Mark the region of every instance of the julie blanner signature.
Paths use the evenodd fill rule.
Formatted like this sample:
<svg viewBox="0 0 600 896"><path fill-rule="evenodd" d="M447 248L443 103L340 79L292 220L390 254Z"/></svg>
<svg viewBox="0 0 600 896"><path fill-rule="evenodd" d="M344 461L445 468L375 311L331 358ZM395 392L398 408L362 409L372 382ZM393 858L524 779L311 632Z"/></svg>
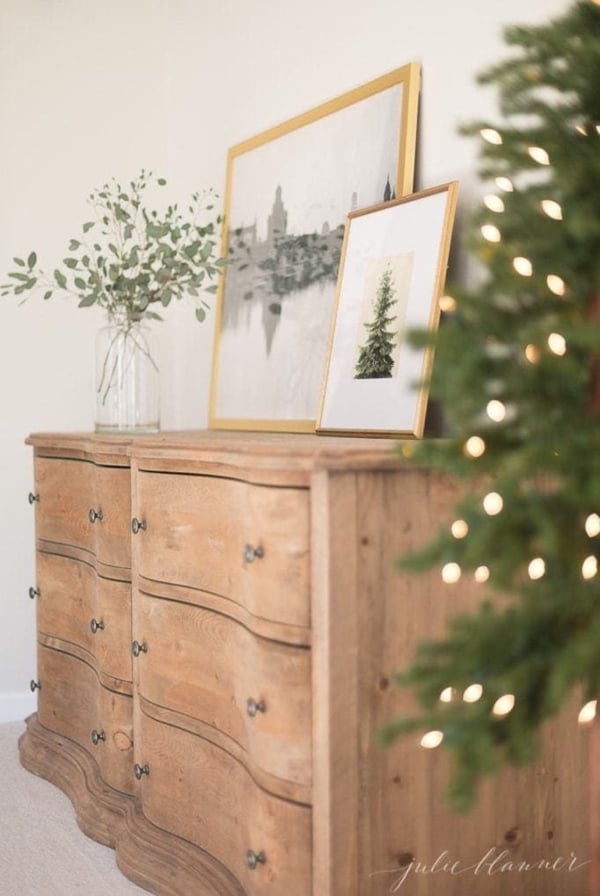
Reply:
<svg viewBox="0 0 600 896"><path fill-rule="evenodd" d="M569 856L561 856L551 859L542 858L530 861L515 859L506 849L499 852L493 846L476 862L466 866L459 860L452 858L449 851L445 850L431 863L418 862L413 860L403 868L372 872L371 877L378 875L394 875L389 889L389 893L397 893L412 875L424 875L447 874L454 876L469 874L476 876L490 876L509 873L524 873L534 871L561 872L574 872L589 864L589 860L580 860L572 850Z"/></svg>

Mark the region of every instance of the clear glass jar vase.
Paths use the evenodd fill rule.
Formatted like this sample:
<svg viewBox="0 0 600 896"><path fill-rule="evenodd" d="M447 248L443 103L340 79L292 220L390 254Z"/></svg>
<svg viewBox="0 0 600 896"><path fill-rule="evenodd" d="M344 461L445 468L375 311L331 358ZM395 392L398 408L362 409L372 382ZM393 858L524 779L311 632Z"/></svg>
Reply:
<svg viewBox="0 0 600 896"><path fill-rule="evenodd" d="M146 320L123 313L110 314L107 324L98 332L95 351L96 367L96 431L107 433L133 433L154 432L159 430L159 375L151 327Z"/></svg>

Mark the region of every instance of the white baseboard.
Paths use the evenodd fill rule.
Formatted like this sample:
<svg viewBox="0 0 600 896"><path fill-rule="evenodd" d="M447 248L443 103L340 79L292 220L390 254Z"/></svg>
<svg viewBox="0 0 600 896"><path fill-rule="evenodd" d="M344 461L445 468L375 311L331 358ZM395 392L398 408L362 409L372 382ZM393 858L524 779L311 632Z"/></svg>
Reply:
<svg viewBox="0 0 600 896"><path fill-rule="evenodd" d="M35 694L25 692L0 694L0 723L9 722L22 721L32 713L36 711L37 705L37 698Z"/></svg>

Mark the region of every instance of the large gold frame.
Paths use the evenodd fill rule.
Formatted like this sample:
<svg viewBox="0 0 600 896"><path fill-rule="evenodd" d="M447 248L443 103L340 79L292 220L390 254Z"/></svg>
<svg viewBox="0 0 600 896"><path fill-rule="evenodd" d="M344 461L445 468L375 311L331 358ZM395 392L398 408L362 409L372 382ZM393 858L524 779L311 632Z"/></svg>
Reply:
<svg viewBox="0 0 600 896"><path fill-rule="evenodd" d="M335 207L333 229L324 224L319 235L308 231L309 211L326 198L317 183L315 170L323 183L326 173L332 190L345 191L348 181L369 187L352 195L355 210L410 193L413 185L420 78L419 64L410 63L232 147L228 152L221 251L229 260L218 292L209 412L210 428L314 433L332 309L335 297L337 266L323 261L341 250L345 220L353 206L349 203L343 214ZM299 305L286 306L277 289L285 288L286 279L273 269L280 263L293 271L290 293L298 297L300 288L320 290L318 298L295 331L288 317L284 323L281 310L300 315ZM299 187L296 205L306 202L307 214L298 233L287 234L288 215L284 182L287 176L288 195ZM251 215L252 203L263 206L261 225L267 227L267 235L262 241ZM295 363L279 328L299 340L301 354ZM277 332L281 341L277 346L286 368L280 371L268 353ZM245 337L252 315L255 329L261 311L261 339ZM253 411L252 402L271 406L272 414ZM275 366L275 373L261 389L268 363ZM310 280L315 263L320 266L322 281ZM264 371L252 356L253 351L264 356ZM289 401L291 406L280 412L276 401ZM270 216L265 211L268 199L275 195ZM319 254L313 245L303 250L306 240L316 241ZM291 386L300 382L298 402ZM280 392L271 399L270 384ZM298 260L305 252L304 272ZM380 130L385 147L376 142ZM318 202L311 203L311 188ZM300 381L305 371L310 380ZM327 168L330 155L335 164ZM392 163L385 167L392 150ZM317 338L310 339L310 326Z"/></svg>

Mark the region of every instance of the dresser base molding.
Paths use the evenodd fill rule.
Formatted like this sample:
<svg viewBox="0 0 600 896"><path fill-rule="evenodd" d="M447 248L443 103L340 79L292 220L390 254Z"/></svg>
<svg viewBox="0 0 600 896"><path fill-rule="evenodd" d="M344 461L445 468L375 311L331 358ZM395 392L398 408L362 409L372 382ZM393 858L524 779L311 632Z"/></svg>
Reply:
<svg viewBox="0 0 600 896"><path fill-rule="evenodd" d="M240 896L245 896L242 887L223 866L208 854L184 840L160 829L145 819L133 798L108 787L103 781L95 760L76 743L44 728L35 714L26 719L27 730L19 740L20 761L23 767L60 788L72 802L79 827L87 836L115 850L117 864L122 873L141 887L160 896Z"/></svg>

